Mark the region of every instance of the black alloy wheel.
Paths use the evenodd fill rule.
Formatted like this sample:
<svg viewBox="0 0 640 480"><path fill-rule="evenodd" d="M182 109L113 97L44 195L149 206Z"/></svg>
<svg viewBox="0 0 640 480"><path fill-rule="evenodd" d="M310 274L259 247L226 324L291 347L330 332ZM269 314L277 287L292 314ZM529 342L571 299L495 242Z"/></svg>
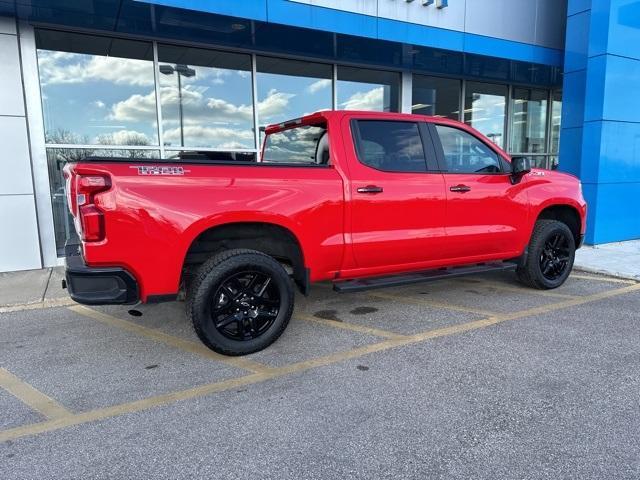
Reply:
<svg viewBox="0 0 640 480"><path fill-rule="evenodd" d="M547 239L540 256L540 269L544 277L549 280L554 281L563 275L568 267L570 258L570 253L569 240L564 232L556 232Z"/></svg>
<svg viewBox="0 0 640 480"><path fill-rule="evenodd" d="M217 330L225 337L234 340L244 341L254 339L260 336L272 326L280 310L280 292L277 285L269 274L256 271L242 271L225 278L220 286L212 297L211 317Z"/></svg>
<svg viewBox="0 0 640 480"><path fill-rule="evenodd" d="M576 245L574 235L568 225L557 220L549 219L541 219L536 222L527 250L521 259L516 272L521 282L531 287L539 289L551 289L559 287L566 281L570 274L574 263Z"/></svg>
<svg viewBox="0 0 640 480"><path fill-rule="evenodd" d="M216 352L226 355L244 355L264 349L278 339L287 326L292 315L294 306L294 296L293 283L285 268L275 259L261 252L247 249L233 249L220 252L202 264L190 285L187 295L186 310L196 333L203 343Z"/></svg>

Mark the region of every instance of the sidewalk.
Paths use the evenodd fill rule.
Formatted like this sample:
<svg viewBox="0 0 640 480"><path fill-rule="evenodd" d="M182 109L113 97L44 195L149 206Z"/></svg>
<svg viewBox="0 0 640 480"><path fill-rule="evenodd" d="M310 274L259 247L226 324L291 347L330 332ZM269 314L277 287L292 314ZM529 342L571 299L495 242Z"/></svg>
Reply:
<svg viewBox="0 0 640 480"><path fill-rule="evenodd" d="M575 267L586 271L605 274L618 277L640 280L640 240L633 240L631 241L605 244L594 246L585 246L576 252Z"/></svg>
<svg viewBox="0 0 640 480"><path fill-rule="evenodd" d="M45 269L0 273L0 311L10 311L12 306L23 305L29 305L38 306L44 303L52 305L63 305L72 303L66 290L61 288L61 281L64 277L64 267L56 267Z"/></svg>

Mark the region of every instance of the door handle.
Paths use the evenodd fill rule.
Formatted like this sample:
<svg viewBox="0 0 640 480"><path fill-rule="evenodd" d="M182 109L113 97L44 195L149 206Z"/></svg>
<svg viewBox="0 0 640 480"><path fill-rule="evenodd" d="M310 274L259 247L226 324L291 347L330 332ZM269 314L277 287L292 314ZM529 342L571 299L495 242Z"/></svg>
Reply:
<svg viewBox="0 0 640 480"><path fill-rule="evenodd" d="M369 185L365 187L361 187L357 188L357 193L371 194L383 193L383 188L378 186L373 185Z"/></svg>
<svg viewBox="0 0 640 480"><path fill-rule="evenodd" d="M463 193L470 191L472 189L469 186L460 184L461 185L452 186L450 187L450 191L454 192L458 192Z"/></svg>

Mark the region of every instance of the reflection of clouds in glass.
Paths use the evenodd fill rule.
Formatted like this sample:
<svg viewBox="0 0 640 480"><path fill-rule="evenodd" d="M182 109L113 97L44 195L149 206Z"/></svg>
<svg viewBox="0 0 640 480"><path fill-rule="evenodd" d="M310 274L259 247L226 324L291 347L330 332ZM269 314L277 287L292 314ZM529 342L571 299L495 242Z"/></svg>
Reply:
<svg viewBox="0 0 640 480"><path fill-rule="evenodd" d="M204 121L233 121L235 117L237 120L252 121L253 109L251 105L235 105L223 99L207 97L204 95L206 88L195 86L185 86L182 90L182 104L187 114L184 119L185 124ZM136 94L113 105L108 119L124 121L141 121L155 115L155 92L152 91L145 95ZM286 108L290 99L296 95L282 92L272 89L267 97L258 104L258 108L261 118L268 118L282 113ZM179 91L177 87L161 87L160 91L161 95L163 108L178 107L180 102Z"/></svg>
<svg viewBox="0 0 640 480"><path fill-rule="evenodd" d="M332 81L329 79L322 79L313 83L307 87L307 91L312 94L314 94L321 90L322 90L331 86Z"/></svg>
<svg viewBox="0 0 640 480"><path fill-rule="evenodd" d="M38 54L38 58L41 81L42 85L55 84L70 84L85 83L95 81L105 81L120 85L143 86L151 86L154 82L153 75L149 75L152 71L152 62L145 60L131 59L116 57L98 56L65 52L59 52L40 50ZM196 77L182 79L187 83L196 79L201 80L207 78L209 83L221 85L225 83L224 78L232 73L228 69L189 67L196 69ZM250 72L237 71L243 77L250 74Z"/></svg>
<svg viewBox="0 0 640 480"><path fill-rule="evenodd" d="M384 89L389 87L382 86L363 92L359 91L354 93L345 101L340 103L341 108L347 110L369 110L380 111L384 110Z"/></svg>
<svg viewBox="0 0 640 480"><path fill-rule="evenodd" d="M271 124L300 117L306 112L313 112L331 107L332 101L331 88L324 88L331 85L331 80L322 78L306 77L282 74L258 72L257 77L258 97L260 101L258 105L259 121L261 125Z"/></svg>
<svg viewBox="0 0 640 480"><path fill-rule="evenodd" d="M290 93L279 92L275 89L271 89L268 93L267 97L262 100L258 103L258 111L261 121L279 115L286 110L290 99L297 95Z"/></svg>
<svg viewBox="0 0 640 480"><path fill-rule="evenodd" d="M144 60L129 59L114 57L97 56L64 52L55 52L40 50L38 56L40 79L43 86L58 84L76 84L94 81L110 82L117 85L148 86L153 86L153 68L151 62Z"/></svg>
<svg viewBox="0 0 640 480"><path fill-rule="evenodd" d="M219 148L231 149L236 148L254 148L254 139L252 130L240 130L223 127L210 127L199 125L185 125L183 129L179 126L164 131L165 144L170 145L175 144L180 145L181 132L183 132L185 139L189 139L190 143L197 146L202 145L214 145Z"/></svg>

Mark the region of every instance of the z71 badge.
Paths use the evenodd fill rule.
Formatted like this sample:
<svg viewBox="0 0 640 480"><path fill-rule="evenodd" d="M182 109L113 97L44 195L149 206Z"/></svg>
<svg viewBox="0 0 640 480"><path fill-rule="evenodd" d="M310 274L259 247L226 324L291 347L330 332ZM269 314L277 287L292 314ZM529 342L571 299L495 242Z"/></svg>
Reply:
<svg viewBox="0 0 640 480"><path fill-rule="evenodd" d="M130 168L137 169L139 175L168 175L172 176L179 175L183 175L189 172L189 170L185 170L183 167L175 166L131 166Z"/></svg>

